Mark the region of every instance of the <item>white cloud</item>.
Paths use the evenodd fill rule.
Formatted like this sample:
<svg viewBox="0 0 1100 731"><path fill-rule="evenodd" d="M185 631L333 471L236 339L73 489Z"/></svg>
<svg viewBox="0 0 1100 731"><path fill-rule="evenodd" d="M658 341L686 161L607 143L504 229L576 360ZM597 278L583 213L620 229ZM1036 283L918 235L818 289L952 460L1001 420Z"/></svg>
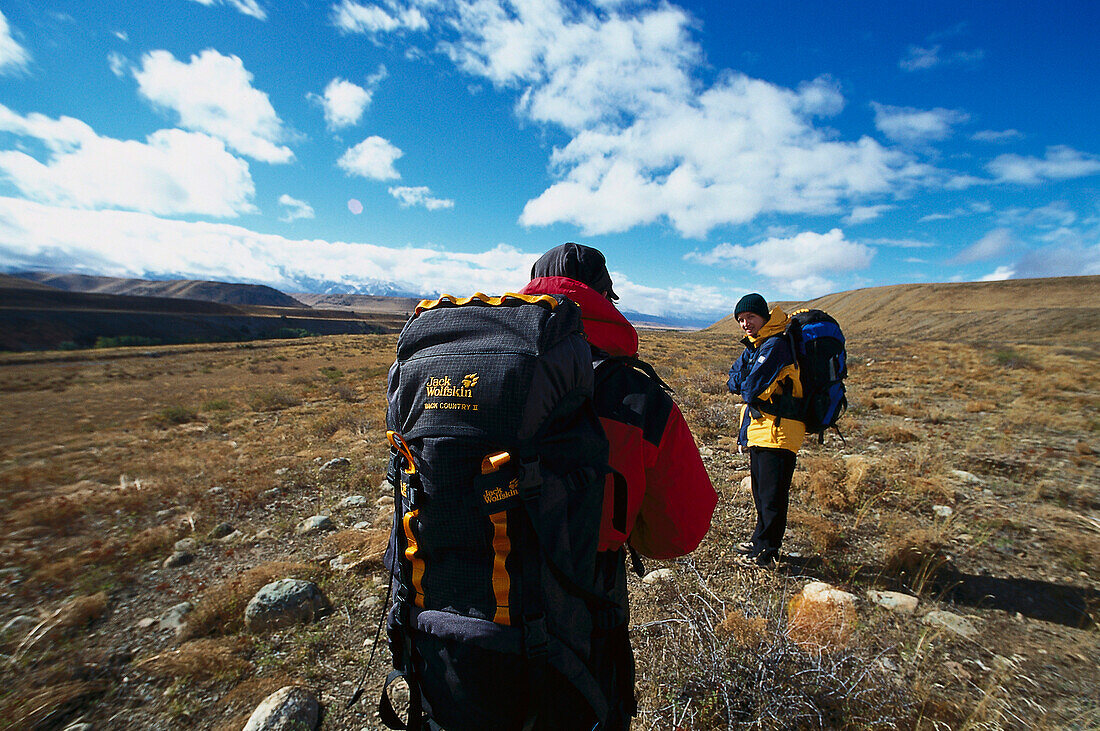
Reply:
<svg viewBox="0 0 1100 731"><path fill-rule="evenodd" d="M854 206L844 222L850 225L866 222L877 218L885 211L892 210L896 206L888 205L874 205L870 206Z"/></svg>
<svg viewBox="0 0 1100 731"><path fill-rule="evenodd" d="M1015 275L1015 271L1012 267L1006 266L1000 266L993 272L980 277L978 281L1003 281L1011 278Z"/></svg>
<svg viewBox="0 0 1100 731"><path fill-rule="evenodd" d="M1033 185L1046 181L1083 177L1100 174L1100 156L1078 151L1066 146L1053 146L1047 148L1045 158L1029 157L1012 154L1000 155L986 166L999 182Z"/></svg>
<svg viewBox="0 0 1100 731"><path fill-rule="evenodd" d="M1020 132L1014 129L1001 130L1003 131L989 130L985 130L979 131L971 135L971 139L978 141L999 144L1010 142L1015 140L1022 139L1024 135Z"/></svg>
<svg viewBox="0 0 1100 731"><path fill-rule="evenodd" d="M386 76L386 68L382 66L377 74L368 78L368 85L366 89L340 77L333 78L326 87L322 95L309 94L309 98L322 106L327 126L331 130L357 125L371 102L376 85Z"/></svg>
<svg viewBox="0 0 1100 731"><path fill-rule="evenodd" d="M121 78L125 76L130 68L130 62L125 56L115 51L110 51L107 57L109 67L112 73L117 77Z"/></svg>
<svg viewBox="0 0 1100 731"><path fill-rule="evenodd" d="M412 187L388 187L389 194L398 200L402 207L422 206L429 210L449 209L454 207L454 200L433 198L430 189L424 186Z"/></svg>
<svg viewBox="0 0 1100 731"><path fill-rule="evenodd" d="M278 200L278 203L285 208L285 214L278 220L288 223L300 219L313 219L315 216L315 211L308 203L294 198L287 194L282 194Z"/></svg>
<svg viewBox="0 0 1100 731"><path fill-rule="evenodd" d="M287 146L278 144L290 136L271 104L267 94L251 86L253 77L237 56L226 56L213 49L207 49L184 63L177 61L171 53L163 50L153 51L142 56L142 68L134 71L140 93L155 105L178 113L180 126L216 137L241 154L269 163L285 163L293 160L294 154Z"/></svg>
<svg viewBox="0 0 1100 731"><path fill-rule="evenodd" d="M910 45L905 56L899 62L899 66L902 70L911 72L931 69L941 65L973 64L983 59L985 54L983 49L978 49L944 53L941 45L937 44L928 47Z"/></svg>
<svg viewBox="0 0 1100 731"><path fill-rule="evenodd" d="M955 262L966 264L989 260L1009 253L1019 244L1012 232L1006 228L999 228L991 231L980 239L963 250L953 258Z"/></svg>
<svg viewBox="0 0 1100 731"><path fill-rule="evenodd" d="M25 70L31 60L30 54L15 39L12 34L11 28L5 16L0 11L0 74L18 73Z"/></svg>
<svg viewBox="0 0 1100 731"><path fill-rule="evenodd" d="M695 252L685 255L685 259L712 266L749 267L754 273L770 278L776 287L793 294L827 291L835 285L823 277L824 273L858 270L868 266L875 253L871 247L846 240L841 229L834 229L826 233L804 232L788 238L770 238L762 242L748 246L723 243L704 253Z"/></svg>
<svg viewBox="0 0 1100 731"><path fill-rule="evenodd" d="M93 211L49 206L14 198L0 197L0 267L11 269L52 268L72 271L74 262L81 262L93 273L125 277L163 276L269 284L287 291L303 291L312 282L328 282L355 287L371 281L391 282L424 295L447 293L462 297L476 292L497 293L515 291L528 281L531 266L542 252L526 253L503 243L476 253L458 253L427 247L392 248L365 243L288 238L257 232L237 225L172 220L128 211ZM727 293L715 287L696 286L662 289L635 283L618 271L611 272L624 308L661 315L713 316L715 320L728 313Z"/></svg>
<svg viewBox="0 0 1100 731"><path fill-rule="evenodd" d="M266 12L260 4L254 0L192 0L206 6L212 6L218 4L231 6L243 14L262 20L266 20Z"/></svg>
<svg viewBox="0 0 1100 731"><path fill-rule="evenodd" d="M358 175L365 178L380 180L400 179L400 175L394 167L394 162L403 155L402 151L380 136L371 136L344 152L337 165L349 175Z"/></svg>
<svg viewBox="0 0 1100 731"><path fill-rule="evenodd" d="M969 120L969 115L961 111L939 108L924 110L907 107L897 107L871 102L875 115L875 127L892 140L906 144L921 144L945 139L951 135L953 126L964 123Z"/></svg>
<svg viewBox="0 0 1100 731"><path fill-rule="evenodd" d="M0 175L9 180L23 195L37 201L87 208L107 207L128 209L166 215L193 214L229 217L256 211L252 201L255 188L246 162L229 153L222 142L207 135L174 129L155 131L144 142L100 137L85 122L65 116L55 120L39 114L20 116L0 104L0 130L40 141L48 152L45 163L22 151L0 151Z"/></svg>
<svg viewBox="0 0 1100 731"><path fill-rule="evenodd" d="M684 236L701 237L719 225L743 223L765 213L834 213L864 197L896 194L933 172L904 151L888 149L872 138L838 141L834 131L815 127L815 118L839 113L845 103L836 83L824 77L791 89L735 73L721 72L709 87L697 82L705 63L700 45L691 37L697 22L684 9L667 3L606 2L598 9L561 0L509 3L498 0L456 0L446 3L421 0L410 5L430 15L433 26L448 26L453 35L441 47L463 71L517 93L516 112L523 118L561 128L571 140L553 151L550 168L556 182L525 205L519 223L530 227L572 222L589 235L616 232L664 219Z"/></svg>
<svg viewBox="0 0 1100 731"><path fill-rule="evenodd" d="M350 0L343 0L340 4L333 7L332 22L341 31L347 33L372 34L405 30L419 31L428 29L428 23L423 14L416 8L399 8L393 3L389 3L392 9L388 11L377 5L366 5Z"/></svg>

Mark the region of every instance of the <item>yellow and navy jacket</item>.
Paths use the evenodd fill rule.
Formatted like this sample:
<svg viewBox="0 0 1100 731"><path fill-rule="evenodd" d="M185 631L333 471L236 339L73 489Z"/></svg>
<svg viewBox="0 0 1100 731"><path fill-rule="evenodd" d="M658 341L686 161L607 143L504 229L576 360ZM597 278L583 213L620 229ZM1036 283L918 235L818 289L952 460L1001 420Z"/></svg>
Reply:
<svg viewBox="0 0 1100 731"><path fill-rule="evenodd" d="M731 393L741 396L744 402L740 411L738 443L744 446L779 448L797 452L805 437L805 423L795 418L778 415L788 410L792 399L802 399L802 389L797 362L788 339L783 335L791 318L776 306L770 312L770 317L755 338L745 337L741 342L747 347L730 369L727 385Z"/></svg>

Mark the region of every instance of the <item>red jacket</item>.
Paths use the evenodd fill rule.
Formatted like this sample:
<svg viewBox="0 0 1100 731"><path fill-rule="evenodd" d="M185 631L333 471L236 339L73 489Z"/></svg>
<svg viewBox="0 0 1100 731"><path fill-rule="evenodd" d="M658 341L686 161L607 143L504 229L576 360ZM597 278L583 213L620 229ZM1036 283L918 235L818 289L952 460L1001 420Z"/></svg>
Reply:
<svg viewBox="0 0 1100 731"><path fill-rule="evenodd" d="M565 277L535 278L520 291L525 294L562 294L580 306L586 335L593 348L597 371L595 403L610 446L610 465L625 476L628 488L626 535L612 529L610 484L605 502L599 549L616 550L626 539L640 553L651 558L668 559L694 551L709 528L717 497L685 419L669 395L650 377L632 367L610 361L605 367L599 364L608 356L637 356L638 334L612 303L583 283Z"/></svg>

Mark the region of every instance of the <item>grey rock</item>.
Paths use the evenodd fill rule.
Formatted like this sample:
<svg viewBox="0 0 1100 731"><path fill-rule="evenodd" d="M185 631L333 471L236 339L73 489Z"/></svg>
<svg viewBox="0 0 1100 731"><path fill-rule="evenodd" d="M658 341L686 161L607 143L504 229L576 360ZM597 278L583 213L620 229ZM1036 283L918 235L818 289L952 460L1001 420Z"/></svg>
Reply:
<svg viewBox="0 0 1100 731"><path fill-rule="evenodd" d="M380 495L388 495L392 497L394 493L394 485L387 480L383 480L380 484L378 489Z"/></svg>
<svg viewBox="0 0 1100 731"><path fill-rule="evenodd" d="M351 463L349 459L344 457L338 457L328 461L321 465L318 472L325 473L349 467Z"/></svg>
<svg viewBox="0 0 1100 731"><path fill-rule="evenodd" d="M318 532L334 530L336 526L328 516L322 515L316 515L302 521L296 528L295 532L299 535L310 535Z"/></svg>
<svg viewBox="0 0 1100 731"><path fill-rule="evenodd" d="M175 631L178 634L185 622L186 617L191 611L194 608L190 602L182 602L168 609L159 619L159 628Z"/></svg>
<svg viewBox="0 0 1100 731"><path fill-rule="evenodd" d="M289 473L290 469L289 467L283 467L276 469L274 475L281 476Z"/></svg>
<svg viewBox="0 0 1100 731"><path fill-rule="evenodd" d="M234 531L218 539L220 543L227 544L239 541L245 537L245 535L242 531L234 529Z"/></svg>
<svg viewBox="0 0 1100 731"><path fill-rule="evenodd" d="M940 518L947 518L953 515L954 510L951 506L943 505L933 505L932 509L934 514Z"/></svg>
<svg viewBox="0 0 1100 731"><path fill-rule="evenodd" d="M176 551L163 561L163 566L166 568L173 568L183 566L192 562L195 557L193 553L186 551Z"/></svg>
<svg viewBox="0 0 1100 731"><path fill-rule="evenodd" d="M93 731L94 727L91 723L85 722L76 722L65 727L62 731Z"/></svg>
<svg viewBox="0 0 1100 731"><path fill-rule="evenodd" d="M156 619L149 617L147 617L140 620L135 625L140 629L144 630L148 629L157 623Z"/></svg>
<svg viewBox="0 0 1100 731"><path fill-rule="evenodd" d="M372 523L369 521L361 521L356 523L352 527L356 530L366 530L372 527Z"/></svg>
<svg viewBox="0 0 1100 731"><path fill-rule="evenodd" d="M243 731L312 731L318 727L320 708L317 699L306 689L295 686L287 686L270 695L259 704L244 727Z"/></svg>
<svg viewBox="0 0 1100 731"><path fill-rule="evenodd" d="M393 494L381 496L375 503L378 508L388 510L392 510L394 503L394 499L392 495Z"/></svg>
<svg viewBox="0 0 1100 731"><path fill-rule="evenodd" d="M221 486L215 486L208 489L208 494L215 495L225 494L225 488Z"/></svg>
<svg viewBox="0 0 1100 731"><path fill-rule="evenodd" d="M643 583L652 585L660 582L671 581L675 575L675 571L671 568L662 568L650 572L642 579Z"/></svg>
<svg viewBox="0 0 1100 731"><path fill-rule="evenodd" d="M916 609L919 602L918 598L910 595L898 592L886 591L868 590L867 595L869 600L878 605L896 612L906 614L912 614Z"/></svg>
<svg viewBox="0 0 1100 731"><path fill-rule="evenodd" d="M198 541L193 538L185 538L175 542L174 547L174 551L181 551L192 552L198 549Z"/></svg>
<svg viewBox="0 0 1100 731"><path fill-rule="evenodd" d="M235 529L233 525L227 522L222 522L217 525L208 533L208 537L215 540L222 538L232 533Z"/></svg>
<svg viewBox="0 0 1100 731"><path fill-rule="evenodd" d="M953 633L969 639L974 637L978 634L978 630L970 621L963 617L946 611L934 610L925 615L921 620L924 624L944 628Z"/></svg>
<svg viewBox="0 0 1100 731"><path fill-rule="evenodd" d="M267 584L250 600L245 610L245 623L248 630L257 633L301 623L311 622L328 611L331 607L328 599L315 583L298 579L288 578Z"/></svg>
<svg viewBox="0 0 1100 731"><path fill-rule="evenodd" d="M363 507L368 505L369 501L367 497L360 495L353 495L344 498L339 504L339 508L343 509Z"/></svg>
<svg viewBox="0 0 1100 731"><path fill-rule="evenodd" d="M747 492L751 492L751 475L748 475L741 479L740 486L740 490Z"/></svg>
<svg viewBox="0 0 1100 731"><path fill-rule="evenodd" d="M983 479L969 472L957 469L952 469L951 473L955 478L964 483L977 485L985 483Z"/></svg>

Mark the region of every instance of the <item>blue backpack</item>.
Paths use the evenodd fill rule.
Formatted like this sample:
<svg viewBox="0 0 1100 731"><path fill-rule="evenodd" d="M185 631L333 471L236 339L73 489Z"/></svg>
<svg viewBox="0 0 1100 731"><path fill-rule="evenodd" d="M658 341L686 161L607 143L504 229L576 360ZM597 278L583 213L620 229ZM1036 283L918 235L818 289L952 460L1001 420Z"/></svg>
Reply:
<svg viewBox="0 0 1100 731"><path fill-rule="evenodd" d="M833 428L839 433L837 421L847 408L844 380L847 376L845 338L839 325L833 317L818 309L803 309L793 312L786 332L799 365L803 396L799 419L805 422L807 433L817 434L822 443L826 429Z"/></svg>

